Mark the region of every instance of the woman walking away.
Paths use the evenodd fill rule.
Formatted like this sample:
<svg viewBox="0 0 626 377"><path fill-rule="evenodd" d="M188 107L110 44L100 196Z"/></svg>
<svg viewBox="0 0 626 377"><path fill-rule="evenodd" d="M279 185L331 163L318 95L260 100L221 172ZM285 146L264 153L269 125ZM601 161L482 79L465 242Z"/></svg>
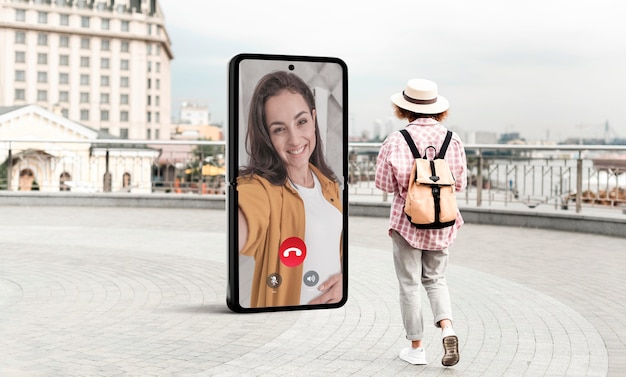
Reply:
<svg viewBox="0 0 626 377"><path fill-rule="evenodd" d="M410 222L404 212L404 205L414 158L409 146L399 130L389 135L381 146L377 161L375 184L382 191L394 194L388 231L393 243L394 264L399 285L399 300L407 340L411 341L411 346L400 350L399 357L410 364L425 365L427 360L423 344L424 330L421 302L421 286L425 288L431 307L435 326L442 329L442 339L444 354L441 362L445 366L455 366L459 360L458 338L453 328L452 306L446 279L449 251L463 222L460 211L453 225L438 229L419 229ZM396 116L408 122L405 129L414 141L419 151L426 153L426 147L433 146L438 150L443 143L448 130L441 123L448 114L449 102L442 96L438 95L437 86L434 82L422 79L409 80L404 91L391 97ZM463 144L457 134L453 133L445 158L455 179L455 191L464 191L466 184L466 157Z"/></svg>

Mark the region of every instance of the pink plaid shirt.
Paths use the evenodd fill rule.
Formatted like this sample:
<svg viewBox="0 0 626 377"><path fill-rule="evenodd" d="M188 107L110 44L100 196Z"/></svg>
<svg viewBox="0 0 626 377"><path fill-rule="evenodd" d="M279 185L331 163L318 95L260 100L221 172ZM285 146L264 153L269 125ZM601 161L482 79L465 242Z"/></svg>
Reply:
<svg viewBox="0 0 626 377"><path fill-rule="evenodd" d="M459 211L457 215L456 223L452 226L440 229L418 229L409 222L404 212L405 199L414 158L405 139L400 132L394 132L386 138L381 147L377 160L375 186L385 192L394 193L394 197L390 213L390 223L389 234L393 230L397 231L412 247L423 250L443 250L447 248L454 242L458 229L465 223ZM419 152L423 156L425 149L429 146L434 146L438 151L444 140L447 130L443 125L430 118L420 118L405 127L414 140ZM459 137L454 133L446 153L445 158L456 180L455 189L459 192L465 190L467 179L467 167L464 147ZM434 152L431 147L428 152L428 159L433 158Z"/></svg>

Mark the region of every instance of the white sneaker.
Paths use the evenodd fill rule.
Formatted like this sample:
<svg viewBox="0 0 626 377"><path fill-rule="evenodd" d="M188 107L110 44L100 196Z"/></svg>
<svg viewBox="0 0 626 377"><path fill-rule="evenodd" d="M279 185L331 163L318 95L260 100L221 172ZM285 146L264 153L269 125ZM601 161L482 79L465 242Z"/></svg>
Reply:
<svg viewBox="0 0 626 377"><path fill-rule="evenodd" d="M407 347L402 349L399 354L399 358L411 364L416 365L425 365L427 364L424 347L416 348Z"/></svg>
<svg viewBox="0 0 626 377"><path fill-rule="evenodd" d="M442 359L442 365L447 366L447 367L456 365L459 361L460 357L458 347L458 338L455 333L452 327L450 326L443 329L442 334L442 340L444 351L444 355Z"/></svg>

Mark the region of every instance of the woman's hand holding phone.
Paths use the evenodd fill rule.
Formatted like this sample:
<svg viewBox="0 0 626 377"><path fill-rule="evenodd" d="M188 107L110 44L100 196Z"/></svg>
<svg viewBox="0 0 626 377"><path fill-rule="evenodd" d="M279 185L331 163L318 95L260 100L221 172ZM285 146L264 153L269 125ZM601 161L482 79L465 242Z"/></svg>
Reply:
<svg viewBox="0 0 626 377"><path fill-rule="evenodd" d="M321 295L309 302L309 305L330 304L339 302L343 297L343 274L340 273L332 276L320 285L319 289L322 293Z"/></svg>

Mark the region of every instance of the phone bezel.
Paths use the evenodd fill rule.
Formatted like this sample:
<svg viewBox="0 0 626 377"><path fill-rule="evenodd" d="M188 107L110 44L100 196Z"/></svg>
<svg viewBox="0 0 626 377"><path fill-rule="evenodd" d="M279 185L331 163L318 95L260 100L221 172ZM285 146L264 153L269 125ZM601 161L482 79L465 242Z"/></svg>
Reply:
<svg viewBox="0 0 626 377"><path fill-rule="evenodd" d="M348 295L348 151L347 145L348 135L348 75L347 66L344 61L338 58L313 56L293 55L258 54L245 53L236 55L229 61L228 70L228 128L226 133L227 175L226 180L227 186L227 231L228 235L227 300L227 306L233 311L239 313L339 308L347 303ZM238 208L237 179L239 167L239 146L240 142L239 115L240 105L239 68L241 63L246 60L275 61L284 61L288 70L292 72L296 69L298 63L335 63L341 67L342 75L342 153L341 174L335 173L343 179L341 190L342 194L342 260L343 296L341 302L330 304L281 306L257 307L244 307L239 304L239 265L237 212Z"/></svg>

